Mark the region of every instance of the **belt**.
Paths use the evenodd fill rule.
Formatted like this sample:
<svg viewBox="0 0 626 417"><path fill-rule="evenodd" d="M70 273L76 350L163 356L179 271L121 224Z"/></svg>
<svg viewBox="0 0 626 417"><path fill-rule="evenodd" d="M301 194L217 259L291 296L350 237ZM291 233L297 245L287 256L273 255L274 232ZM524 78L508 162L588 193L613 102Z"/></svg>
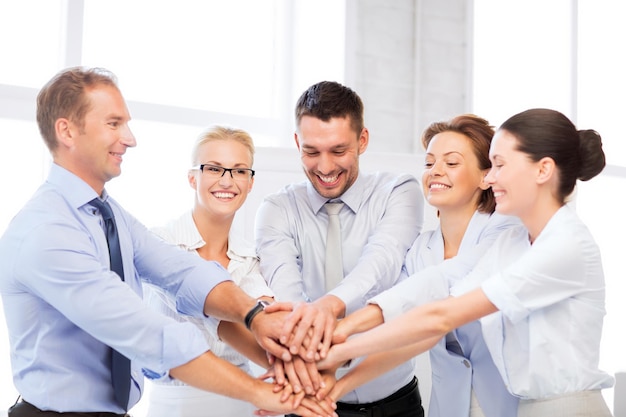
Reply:
<svg viewBox="0 0 626 417"><path fill-rule="evenodd" d="M63 412L47 411L41 410L35 406L23 400L21 400L8 409L8 417L132 417L128 414L120 414L109 412Z"/></svg>
<svg viewBox="0 0 626 417"><path fill-rule="evenodd" d="M391 395L383 399L369 403L351 403L337 402L337 414L341 417L424 417L424 411L421 402L421 398L418 387L418 382L415 376L412 381Z"/></svg>

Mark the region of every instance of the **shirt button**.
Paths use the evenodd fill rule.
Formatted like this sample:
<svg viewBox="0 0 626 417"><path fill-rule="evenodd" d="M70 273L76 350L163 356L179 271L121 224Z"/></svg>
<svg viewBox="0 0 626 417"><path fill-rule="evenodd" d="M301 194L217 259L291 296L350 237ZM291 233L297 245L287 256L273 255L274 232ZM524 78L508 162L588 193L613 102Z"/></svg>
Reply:
<svg viewBox="0 0 626 417"><path fill-rule="evenodd" d="M470 364L469 361L465 360L463 360L463 364L467 367L465 368L470 368Z"/></svg>

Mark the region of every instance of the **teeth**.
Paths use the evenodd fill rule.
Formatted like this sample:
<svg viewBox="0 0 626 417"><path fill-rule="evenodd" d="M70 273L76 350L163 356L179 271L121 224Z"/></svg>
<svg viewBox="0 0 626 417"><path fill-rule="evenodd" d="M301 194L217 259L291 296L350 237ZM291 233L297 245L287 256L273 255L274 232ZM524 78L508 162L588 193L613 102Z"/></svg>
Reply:
<svg viewBox="0 0 626 417"><path fill-rule="evenodd" d="M325 176L319 176L322 181L327 183L331 183L337 180L338 176L327 177Z"/></svg>
<svg viewBox="0 0 626 417"><path fill-rule="evenodd" d="M214 192L214 196L218 198L222 198L226 199L230 198L234 198L235 194L233 193L220 192L216 192L215 194Z"/></svg>
<svg viewBox="0 0 626 417"><path fill-rule="evenodd" d="M436 184L431 184L430 187L432 190L433 188L440 189L445 189L450 188L449 186L442 184L438 183L434 183Z"/></svg>
<svg viewBox="0 0 626 417"><path fill-rule="evenodd" d="M500 191L494 191L494 197L496 197L496 198L501 196L504 195L504 192Z"/></svg>

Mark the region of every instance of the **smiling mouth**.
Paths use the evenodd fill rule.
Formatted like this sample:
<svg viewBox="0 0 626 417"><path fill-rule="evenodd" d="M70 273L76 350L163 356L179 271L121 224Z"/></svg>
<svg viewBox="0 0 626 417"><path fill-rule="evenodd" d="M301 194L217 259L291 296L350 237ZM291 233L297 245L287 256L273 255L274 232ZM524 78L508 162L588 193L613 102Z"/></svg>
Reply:
<svg viewBox="0 0 626 417"><path fill-rule="evenodd" d="M235 197L235 195L234 193L222 192L214 192L216 193L212 193L216 198L221 199L231 199Z"/></svg>
<svg viewBox="0 0 626 417"><path fill-rule="evenodd" d="M339 174L332 176L327 176L317 175L321 183L328 186L337 184L339 178Z"/></svg>
<svg viewBox="0 0 626 417"><path fill-rule="evenodd" d="M436 184L430 184L429 187L430 190L441 190L450 189L451 187L447 185L439 183L434 183Z"/></svg>

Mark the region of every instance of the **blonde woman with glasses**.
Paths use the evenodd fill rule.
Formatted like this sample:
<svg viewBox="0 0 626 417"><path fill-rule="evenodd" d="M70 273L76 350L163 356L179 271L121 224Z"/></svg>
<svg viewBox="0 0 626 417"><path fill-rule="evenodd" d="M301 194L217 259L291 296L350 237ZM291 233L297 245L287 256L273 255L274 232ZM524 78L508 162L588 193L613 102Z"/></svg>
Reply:
<svg viewBox="0 0 626 417"><path fill-rule="evenodd" d="M217 261L226 268L236 283L252 297L271 300L274 294L267 286L258 269L258 260L254 247L231 230L235 213L244 203L254 184L254 144L249 134L242 130L216 126L202 133L193 147L191 165L188 175L188 183L194 191L193 208L162 227L152 230L167 241L208 260ZM200 390L175 380L156 380L153 384L149 402L148 417L242 416L253 415L254 407L249 403ZM211 347L212 352L250 373L249 359L219 339L228 337L221 333L216 337L217 322L183 316L177 313L174 300L159 288L148 286L145 297L148 304L154 309L179 321L191 321L200 328ZM266 361L258 349L250 349L256 356L255 361L267 367Z"/></svg>

